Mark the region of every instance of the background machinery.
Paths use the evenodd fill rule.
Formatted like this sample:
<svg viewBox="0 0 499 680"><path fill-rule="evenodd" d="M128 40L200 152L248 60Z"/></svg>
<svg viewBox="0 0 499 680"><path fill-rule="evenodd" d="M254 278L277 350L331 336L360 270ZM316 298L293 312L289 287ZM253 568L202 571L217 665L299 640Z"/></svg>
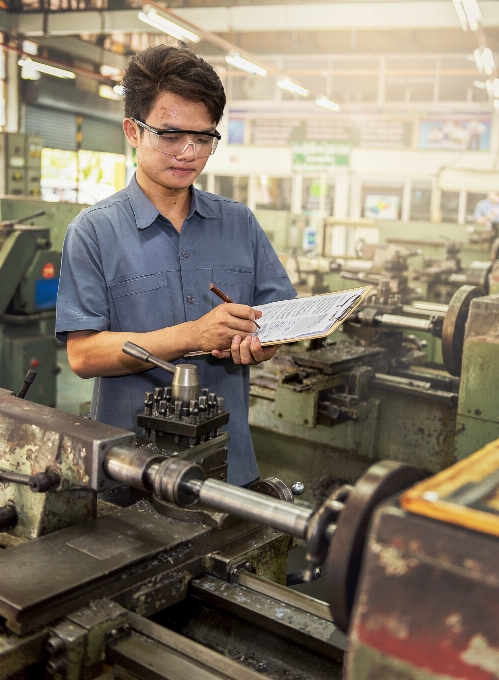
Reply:
<svg viewBox="0 0 499 680"><path fill-rule="evenodd" d="M496 355L499 347L494 329L499 321L499 297L485 296L479 287L461 286L447 306L422 302L403 304L399 296L391 293L389 283L381 282L375 293L364 302L326 342L299 343L283 346L272 362L252 369L250 419L260 470L265 476L272 469L285 478L295 476L301 471L307 490L306 500L321 500L339 480L354 480L376 459L389 459L408 462L434 473L461 459L499 436L496 418L486 404L495 403L498 383L493 367L499 364ZM445 371L428 368L425 337L442 339L442 352Z"/></svg>

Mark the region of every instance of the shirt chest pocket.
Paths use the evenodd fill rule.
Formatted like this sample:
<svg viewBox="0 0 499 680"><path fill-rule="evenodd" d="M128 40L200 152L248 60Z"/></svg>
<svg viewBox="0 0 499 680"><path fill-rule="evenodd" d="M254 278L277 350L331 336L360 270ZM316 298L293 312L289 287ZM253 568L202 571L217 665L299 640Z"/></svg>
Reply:
<svg viewBox="0 0 499 680"><path fill-rule="evenodd" d="M253 301L254 279L254 272L250 270L236 269L213 269L212 274L212 282L232 299L234 303L251 305ZM219 305L218 298L214 296L213 306Z"/></svg>
<svg viewBox="0 0 499 680"><path fill-rule="evenodd" d="M174 325L174 319L170 293L167 278L164 272L156 273L128 279L110 285L109 290L119 326L121 331L147 332Z"/></svg>

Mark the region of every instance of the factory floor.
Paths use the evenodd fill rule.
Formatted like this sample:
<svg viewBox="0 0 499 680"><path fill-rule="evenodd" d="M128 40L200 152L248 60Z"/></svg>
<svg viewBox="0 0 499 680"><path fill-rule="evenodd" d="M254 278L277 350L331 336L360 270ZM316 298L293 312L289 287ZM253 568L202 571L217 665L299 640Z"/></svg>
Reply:
<svg viewBox="0 0 499 680"><path fill-rule="evenodd" d="M58 349L57 361L60 371L57 378L57 408L64 411L80 415L82 405L91 400L93 387L93 379L83 380L73 373L69 366L65 346ZM288 564L288 573L293 573L304 569L306 565L306 551L303 544L299 544L296 548L289 553ZM325 600L325 583L320 579L309 584L298 585L293 588L319 600ZM257 457L266 458L265 451L257 451ZM279 471L275 470L275 476L279 476Z"/></svg>

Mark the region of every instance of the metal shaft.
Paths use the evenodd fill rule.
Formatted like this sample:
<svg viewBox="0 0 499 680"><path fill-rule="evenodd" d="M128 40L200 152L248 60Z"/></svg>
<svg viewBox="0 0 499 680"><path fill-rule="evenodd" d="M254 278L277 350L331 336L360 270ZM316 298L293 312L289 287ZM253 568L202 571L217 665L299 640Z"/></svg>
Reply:
<svg viewBox="0 0 499 680"><path fill-rule="evenodd" d="M152 364L161 368L172 374L175 374L176 365L156 357L143 348L129 341L128 341L123 344L122 350L123 352L136 359Z"/></svg>
<svg viewBox="0 0 499 680"><path fill-rule="evenodd" d="M377 317L377 318L382 325L395 328L407 329L431 332L432 324L431 320L388 314L383 314Z"/></svg>
<svg viewBox="0 0 499 680"><path fill-rule="evenodd" d="M301 539L305 538L309 522L313 514L313 511L282 501L216 480L209 479L203 482L193 481L186 483L186 487L190 492L198 495L201 502L215 509L230 513L244 519L258 522Z"/></svg>
<svg viewBox="0 0 499 680"><path fill-rule="evenodd" d="M211 508L232 514L243 519L257 522L302 539L306 537L308 526L314 511L252 491L211 479L204 480L204 471L199 464L173 457L156 456L145 449L138 450L124 445L114 446L106 455L103 464L106 475L113 480L144 490L152 490L157 497L186 508L200 501Z"/></svg>

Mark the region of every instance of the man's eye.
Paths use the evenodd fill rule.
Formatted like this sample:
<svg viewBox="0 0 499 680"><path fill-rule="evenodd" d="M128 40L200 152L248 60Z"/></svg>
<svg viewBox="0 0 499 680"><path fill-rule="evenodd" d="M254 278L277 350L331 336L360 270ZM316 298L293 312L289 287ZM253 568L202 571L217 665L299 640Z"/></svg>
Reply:
<svg viewBox="0 0 499 680"><path fill-rule="evenodd" d="M207 137L199 137L198 139L197 137L196 143L202 145L206 145L210 143L211 143L212 139L213 138Z"/></svg>
<svg viewBox="0 0 499 680"><path fill-rule="evenodd" d="M165 134L161 135L162 138L169 142L175 142L179 140L179 135Z"/></svg>

